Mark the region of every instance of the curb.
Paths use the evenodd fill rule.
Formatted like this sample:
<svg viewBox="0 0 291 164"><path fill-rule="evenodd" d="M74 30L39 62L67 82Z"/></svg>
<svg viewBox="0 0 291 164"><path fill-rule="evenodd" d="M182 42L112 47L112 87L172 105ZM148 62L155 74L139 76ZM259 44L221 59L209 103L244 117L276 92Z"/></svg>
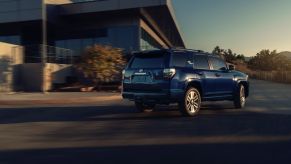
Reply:
<svg viewBox="0 0 291 164"><path fill-rule="evenodd" d="M80 98L59 99L38 100L0 100L0 106L3 105L46 105L50 104L55 105L62 104L60 105L75 104L81 104L92 103L105 102L109 101L120 100L122 99L121 95L115 96L100 96L96 97Z"/></svg>

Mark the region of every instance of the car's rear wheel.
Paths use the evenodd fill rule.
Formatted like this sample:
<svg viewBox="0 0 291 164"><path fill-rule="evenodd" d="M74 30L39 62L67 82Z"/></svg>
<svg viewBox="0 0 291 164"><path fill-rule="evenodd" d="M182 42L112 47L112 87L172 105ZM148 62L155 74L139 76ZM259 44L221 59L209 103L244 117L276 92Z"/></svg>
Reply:
<svg viewBox="0 0 291 164"><path fill-rule="evenodd" d="M184 99L185 100L181 100L183 101L179 103L179 107L182 114L186 116L190 116L191 117L197 115L199 113L201 106L201 96L199 91L195 88L189 88L185 94Z"/></svg>
<svg viewBox="0 0 291 164"><path fill-rule="evenodd" d="M137 102L136 100L135 104L137 113L138 112L141 113L147 111L153 111L155 107L155 104L145 104L142 102Z"/></svg>
<svg viewBox="0 0 291 164"><path fill-rule="evenodd" d="M240 84L237 89L235 95L234 100L234 104L235 108L240 109L245 107L246 102L245 89L244 85Z"/></svg>

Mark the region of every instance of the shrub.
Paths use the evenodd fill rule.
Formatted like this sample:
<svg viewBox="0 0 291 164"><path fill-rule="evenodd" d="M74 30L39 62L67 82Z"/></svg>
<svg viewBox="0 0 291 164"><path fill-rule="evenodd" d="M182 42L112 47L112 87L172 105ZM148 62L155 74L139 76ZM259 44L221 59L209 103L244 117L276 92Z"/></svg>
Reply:
<svg viewBox="0 0 291 164"><path fill-rule="evenodd" d="M121 80L122 69L124 68L126 62L123 56L122 50L118 48L114 48L110 46L102 45L95 45L91 47L88 47L85 51L81 56L81 60L80 61L76 66L78 70L82 72L85 77L90 79L97 85L101 85L99 84L106 83L115 82Z"/></svg>

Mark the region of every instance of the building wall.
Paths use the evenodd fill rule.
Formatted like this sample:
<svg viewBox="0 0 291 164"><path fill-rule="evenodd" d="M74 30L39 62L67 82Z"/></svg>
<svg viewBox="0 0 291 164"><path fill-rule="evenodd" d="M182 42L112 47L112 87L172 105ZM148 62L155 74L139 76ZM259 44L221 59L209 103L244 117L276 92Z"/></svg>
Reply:
<svg viewBox="0 0 291 164"><path fill-rule="evenodd" d="M9 92L15 90L17 90L21 88L20 81L20 66L23 62L23 48L19 46L0 42L0 92Z"/></svg>
<svg viewBox="0 0 291 164"><path fill-rule="evenodd" d="M67 82L67 77L69 77L73 76L73 66L69 64L63 64L47 63L45 67L45 75L44 79L45 81L44 86L46 91L50 91L50 90L54 89L54 84L66 84Z"/></svg>
<svg viewBox="0 0 291 164"><path fill-rule="evenodd" d="M21 65L21 79L24 91L42 91L43 77L43 67L41 63L25 63Z"/></svg>
<svg viewBox="0 0 291 164"><path fill-rule="evenodd" d="M68 81L66 81L67 77L69 77L73 75L73 66L69 64L63 64L47 63L44 65L41 63L26 63L21 66L22 82L24 91L33 91L37 92L42 91L49 91L53 89L54 84L64 84Z"/></svg>

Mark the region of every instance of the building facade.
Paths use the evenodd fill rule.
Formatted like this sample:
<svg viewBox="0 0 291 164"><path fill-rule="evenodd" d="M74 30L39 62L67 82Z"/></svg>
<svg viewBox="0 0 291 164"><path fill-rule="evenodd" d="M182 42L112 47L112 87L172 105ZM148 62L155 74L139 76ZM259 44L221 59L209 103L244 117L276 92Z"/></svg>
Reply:
<svg viewBox="0 0 291 164"><path fill-rule="evenodd" d="M181 47L185 46L178 27L170 0L0 0L0 42L3 42L20 45L27 47L25 50L25 62L39 62L43 55L65 55L69 50L71 56L79 56L86 47L96 44L103 44L121 48L128 52L160 48ZM67 51L61 51L51 50L45 45L56 47Z"/></svg>

